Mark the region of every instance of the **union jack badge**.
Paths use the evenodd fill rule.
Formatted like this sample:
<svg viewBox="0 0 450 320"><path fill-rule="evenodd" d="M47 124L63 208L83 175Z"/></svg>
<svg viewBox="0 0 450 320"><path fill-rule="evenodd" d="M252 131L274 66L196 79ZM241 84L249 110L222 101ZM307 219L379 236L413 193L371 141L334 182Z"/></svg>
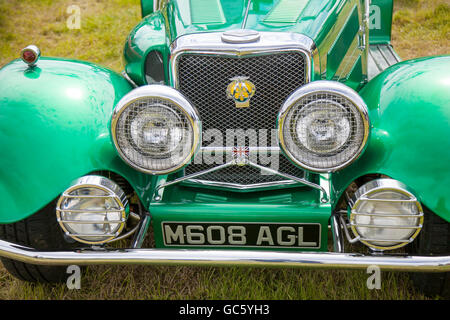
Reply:
<svg viewBox="0 0 450 320"><path fill-rule="evenodd" d="M249 147L233 147L232 151L233 161L236 165L241 166L248 164L249 160Z"/></svg>

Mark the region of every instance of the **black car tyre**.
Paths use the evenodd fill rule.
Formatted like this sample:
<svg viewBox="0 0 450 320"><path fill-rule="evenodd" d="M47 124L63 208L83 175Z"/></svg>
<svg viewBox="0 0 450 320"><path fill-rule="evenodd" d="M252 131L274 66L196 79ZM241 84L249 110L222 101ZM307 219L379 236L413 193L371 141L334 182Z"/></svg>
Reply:
<svg viewBox="0 0 450 320"><path fill-rule="evenodd" d="M424 226L417 239L413 244L412 251L413 254L422 255L450 255L450 224L435 214L425 208ZM440 296L446 299L450 299L450 272L444 273L412 273L411 275L414 285L423 293L431 297Z"/></svg>
<svg viewBox="0 0 450 320"><path fill-rule="evenodd" d="M35 214L21 221L10 224L0 224L0 239L19 244L39 250L65 250L70 249L72 245L65 240L62 231L57 222L55 211L55 200ZM66 273L67 266L57 266L35 265L25 263L5 258L0 259L4 266L12 275L21 280L31 282L52 283L65 282L69 274Z"/></svg>

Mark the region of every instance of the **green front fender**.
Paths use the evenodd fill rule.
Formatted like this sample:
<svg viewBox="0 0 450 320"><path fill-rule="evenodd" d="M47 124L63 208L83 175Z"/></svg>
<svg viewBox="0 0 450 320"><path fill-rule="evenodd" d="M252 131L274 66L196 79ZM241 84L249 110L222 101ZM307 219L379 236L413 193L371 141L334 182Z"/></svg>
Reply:
<svg viewBox="0 0 450 320"><path fill-rule="evenodd" d="M152 179L129 168L118 156L110 139L109 124L113 108L120 98L132 89L129 83L120 75L110 70L85 62L47 58L41 58L36 67L31 69L21 61L15 60L0 70L0 223L9 223L21 220L34 213L56 197L75 179L94 171L105 170L115 172L125 177L135 189L145 204L148 202L147 192L150 187Z"/></svg>
<svg viewBox="0 0 450 320"><path fill-rule="evenodd" d="M393 66L372 80L360 93L368 105L372 126L372 130L367 149L361 158L348 168L334 175L334 189L340 196L350 183L357 178L369 174L377 173L386 175L403 182L414 190L420 201L439 216L450 222L450 56L442 56L406 61Z"/></svg>

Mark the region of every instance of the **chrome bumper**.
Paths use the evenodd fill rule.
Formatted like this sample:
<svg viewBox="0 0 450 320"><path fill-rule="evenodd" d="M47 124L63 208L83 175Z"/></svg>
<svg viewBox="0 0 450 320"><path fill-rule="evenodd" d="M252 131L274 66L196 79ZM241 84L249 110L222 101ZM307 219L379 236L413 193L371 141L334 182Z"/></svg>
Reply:
<svg viewBox="0 0 450 320"><path fill-rule="evenodd" d="M162 249L120 249L44 252L0 240L0 256L32 264L51 265L86 265L119 264L207 266L281 267L296 268L360 269L365 269L372 264L378 266L383 270L417 272L450 272L450 256L367 256L359 254L345 253L307 253L231 250L190 250L174 249L170 250Z"/></svg>

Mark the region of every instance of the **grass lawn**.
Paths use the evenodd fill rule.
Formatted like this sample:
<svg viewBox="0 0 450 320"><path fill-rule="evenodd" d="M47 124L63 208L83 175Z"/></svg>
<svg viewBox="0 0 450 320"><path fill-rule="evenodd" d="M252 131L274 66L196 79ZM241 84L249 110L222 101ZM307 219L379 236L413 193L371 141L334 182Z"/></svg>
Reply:
<svg viewBox="0 0 450 320"><path fill-rule="evenodd" d="M159 267L127 266L108 267L104 266L89 267L82 281L82 290L68 290L64 284L55 286L23 283L10 276L0 264L0 299L426 299L423 295L415 291L407 275L399 273L382 273L382 290L368 290L366 284L368 275L363 271L322 271L279 269ZM0 0L0 66L19 56L20 49L33 42L43 49L43 55L80 59L95 62L118 71L122 71L122 51L124 41L128 33L140 20L139 0L20 0ZM448 0L397 0L395 8L393 38L393 45L401 57L406 59L424 56L450 53L450 8ZM81 7L82 29L69 31L66 26L67 7L75 3Z"/></svg>

